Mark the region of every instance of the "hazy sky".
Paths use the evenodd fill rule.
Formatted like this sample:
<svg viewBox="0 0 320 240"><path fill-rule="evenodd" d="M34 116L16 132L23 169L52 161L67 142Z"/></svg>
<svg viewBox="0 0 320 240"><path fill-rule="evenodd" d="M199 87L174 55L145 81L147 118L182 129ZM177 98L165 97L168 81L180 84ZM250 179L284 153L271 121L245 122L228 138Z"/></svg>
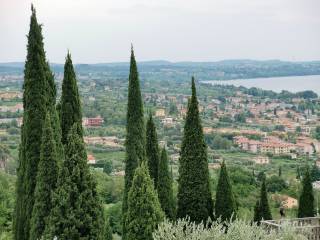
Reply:
<svg viewBox="0 0 320 240"><path fill-rule="evenodd" d="M225 59L271 59L296 60L320 60L320 0L32 0L37 10L38 21L43 24L43 32L45 39L45 48L50 62L63 62L68 48L71 51L74 61L86 63L122 61L128 61L129 57L130 43L133 43L138 60L148 60L161 59L175 61L213 61ZM0 0L0 62L13 61L24 61L26 54L26 36L29 26L31 0Z"/></svg>

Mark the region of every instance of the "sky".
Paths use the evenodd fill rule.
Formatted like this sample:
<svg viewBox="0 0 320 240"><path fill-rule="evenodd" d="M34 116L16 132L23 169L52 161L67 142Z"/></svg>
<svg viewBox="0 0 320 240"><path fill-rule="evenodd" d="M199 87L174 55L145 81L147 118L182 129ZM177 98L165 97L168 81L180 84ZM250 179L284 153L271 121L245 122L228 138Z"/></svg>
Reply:
<svg viewBox="0 0 320 240"><path fill-rule="evenodd" d="M138 61L156 60L183 61L215 61L227 59L277 59L293 61L301 61L320 60L320 0L32 0L37 12L38 21L43 24L43 30L45 46L47 57L50 62L60 63L64 62L68 48L75 63L94 63L128 61L130 52L130 43L134 45L135 53ZM31 0L0 0L0 62L25 61L26 47L31 10Z"/></svg>

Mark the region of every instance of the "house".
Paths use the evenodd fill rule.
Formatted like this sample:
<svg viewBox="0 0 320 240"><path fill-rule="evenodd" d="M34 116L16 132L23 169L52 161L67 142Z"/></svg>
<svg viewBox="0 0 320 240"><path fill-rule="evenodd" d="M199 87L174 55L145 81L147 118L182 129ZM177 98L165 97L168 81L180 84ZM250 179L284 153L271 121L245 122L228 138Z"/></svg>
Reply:
<svg viewBox="0 0 320 240"><path fill-rule="evenodd" d="M317 190L320 190L320 181L314 181L312 184L313 188Z"/></svg>
<svg viewBox="0 0 320 240"><path fill-rule="evenodd" d="M262 155L258 156L253 159L256 164L262 164L260 165L265 164L269 164L270 162L270 160L268 156L265 156Z"/></svg>
<svg viewBox="0 0 320 240"><path fill-rule="evenodd" d="M0 112L22 112L23 110L23 104L19 103L20 104L17 104L13 106L0 106Z"/></svg>
<svg viewBox="0 0 320 240"><path fill-rule="evenodd" d="M172 154L170 157L170 159L174 162L178 162L179 161L180 155L178 154Z"/></svg>
<svg viewBox="0 0 320 240"><path fill-rule="evenodd" d="M0 95L0 99L3 100L10 100L16 98L22 98L22 93L20 92L1 92Z"/></svg>
<svg viewBox="0 0 320 240"><path fill-rule="evenodd" d="M23 118L21 117L22 118L17 118L16 120L18 128L19 127L21 127L23 123Z"/></svg>
<svg viewBox="0 0 320 240"><path fill-rule="evenodd" d="M262 144L260 141L250 140L248 142L248 149L250 152L257 153L259 152L261 144Z"/></svg>
<svg viewBox="0 0 320 240"><path fill-rule="evenodd" d="M187 113L187 108L181 107L183 108L180 108L179 112L182 117L185 117Z"/></svg>
<svg viewBox="0 0 320 240"><path fill-rule="evenodd" d="M84 142L89 145L102 145L113 148L121 148L124 146L121 144L122 142L123 141L114 136L103 137L97 136L90 137L88 136L85 137L84 138Z"/></svg>
<svg viewBox="0 0 320 240"><path fill-rule="evenodd" d="M94 156L90 154L87 156L87 163L90 164L96 164L96 161Z"/></svg>
<svg viewBox="0 0 320 240"><path fill-rule="evenodd" d="M121 176L119 177L125 176L125 171L123 170L115 172L112 173L113 176Z"/></svg>
<svg viewBox="0 0 320 240"><path fill-rule="evenodd" d="M163 125L169 127L167 126L172 126L174 121L173 118L169 117L167 117L163 119L162 120Z"/></svg>
<svg viewBox="0 0 320 240"><path fill-rule="evenodd" d="M282 203L283 207L289 209L293 208L298 207L298 200L289 196L285 196Z"/></svg>
<svg viewBox="0 0 320 240"><path fill-rule="evenodd" d="M93 127L97 127L101 126L104 121L102 117L100 116L98 116L94 118L83 118L82 121L82 125L84 126Z"/></svg>
<svg viewBox="0 0 320 240"><path fill-rule="evenodd" d="M221 164L219 163L208 163L208 168L211 169L215 169L213 170L220 169L221 168Z"/></svg>
<svg viewBox="0 0 320 240"><path fill-rule="evenodd" d="M165 117L166 116L165 111L165 109L161 108L162 109L157 109L155 113L155 116L158 117Z"/></svg>
<svg viewBox="0 0 320 240"><path fill-rule="evenodd" d="M203 133L206 134L211 134L213 132L213 128L211 127L203 127Z"/></svg>
<svg viewBox="0 0 320 240"><path fill-rule="evenodd" d="M167 96L168 100L172 102L176 102L177 101L176 96Z"/></svg>
<svg viewBox="0 0 320 240"><path fill-rule="evenodd" d="M289 154L291 149L295 148L293 147L294 145L289 143L285 143L279 142L278 143L274 142L265 142L261 144L260 148L260 152L263 153L271 153L277 155Z"/></svg>
<svg viewBox="0 0 320 240"><path fill-rule="evenodd" d="M295 144L296 148L296 151L301 154L304 154L309 155L313 153L314 151L313 146L310 144L300 142L300 143Z"/></svg>
<svg viewBox="0 0 320 240"><path fill-rule="evenodd" d="M159 147L162 148L167 148L167 142L163 140L162 140L160 141L159 142Z"/></svg>
<svg viewBox="0 0 320 240"><path fill-rule="evenodd" d="M298 207L298 200L287 195L277 194L273 194L272 197L273 200L279 203L280 203L281 206L287 209L290 209Z"/></svg>

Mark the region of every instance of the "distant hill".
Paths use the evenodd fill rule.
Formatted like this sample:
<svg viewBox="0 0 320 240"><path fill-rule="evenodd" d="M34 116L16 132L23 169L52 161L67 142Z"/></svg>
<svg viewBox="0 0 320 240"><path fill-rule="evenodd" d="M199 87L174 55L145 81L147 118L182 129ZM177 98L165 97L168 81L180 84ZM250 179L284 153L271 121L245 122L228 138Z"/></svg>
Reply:
<svg viewBox="0 0 320 240"><path fill-rule="evenodd" d="M155 79L180 80L188 80L191 75L195 75L198 80L220 80L246 78L272 77L279 76L317 75L320 74L320 61L298 62L292 62L276 60L269 60L263 61L244 59L240 59L238 60L225 60L213 62L194 62L190 61L176 62L172 62L163 60L147 61L142 61L138 63L139 70L141 78ZM128 77L129 62L113 62L111 63L83 64L75 64L75 67L78 74L97 73L101 72L109 74L106 75L118 78ZM0 74L23 74L24 62L9 62L7 63L0 63ZM63 73L63 64L53 63L50 65L54 72L59 73Z"/></svg>

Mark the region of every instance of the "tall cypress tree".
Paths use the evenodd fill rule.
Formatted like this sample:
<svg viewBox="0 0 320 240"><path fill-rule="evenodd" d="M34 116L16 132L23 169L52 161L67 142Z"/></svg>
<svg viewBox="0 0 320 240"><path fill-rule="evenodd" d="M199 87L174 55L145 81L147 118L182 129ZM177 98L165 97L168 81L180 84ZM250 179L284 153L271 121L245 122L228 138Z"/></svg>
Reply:
<svg viewBox="0 0 320 240"><path fill-rule="evenodd" d="M24 88L23 101L24 111L21 135L21 143L19 153L18 180L17 181L17 194L14 224L14 238L17 240L29 239L30 223L34 201L34 192L36 184L37 169L40 157L40 152L42 131L48 105L50 100L51 92L49 80L49 70L45 55L41 25L37 21L36 12L32 5L31 9L32 11L30 22L30 27L28 37L27 52L27 56L25 64L23 90Z"/></svg>
<svg viewBox="0 0 320 240"><path fill-rule="evenodd" d="M96 190L96 184L87 164L87 157L82 136L78 135L81 128L76 122L69 133L65 150L66 155L59 174L56 191L53 195L53 208L50 214L46 231L46 239L52 239L56 236L57 238L62 240L73 239L104 239L104 219L102 207Z"/></svg>
<svg viewBox="0 0 320 240"><path fill-rule="evenodd" d="M72 62L71 55L68 51L64 67L64 76L62 86L62 92L60 104L59 109L60 107L60 116L62 136L62 143L66 145L68 134L70 130L74 123L78 123L81 127L82 120L81 105L75 72Z"/></svg>
<svg viewBox="0 0 320 240"><path fill-rule="evenodd" d="M172 185L173 180L172 177L171 173L169 172L168 161L167 153L165 148L163 148L161 154L160 162L159 164L158 185L157 192L158 190L158 195L162 210L163 210L167 218L173 220L175 216L174 201Z"/></svg>
<svg viewBox="0 0 320 240"><path fill-rule="evenodd" d="M138 167L139 162L141 162L146 159L145 146L145 127L144 122L143 103L141 95L139 79L136 61L135 58L133 48L131 48L130 70L129 79L128 94L127 115L126 136L126 140L125 144L126 148L125 169L125 185L123 201L123 225L122 238L125 240L126 238L126 227L125 220L126 218L128 193L130 189L132 182L135 169Z"/></svg>
<svg viewBox="0 0 320 240"><path fill-rule="evenodd" d="M146 164L143 162L140 167L136 168L132 184L128 196L128 208L126 216L126 229L127 227L126 239L131 240L153 240L152 233L156 228L158 224L164 219L164 215L161 209L157 194L149 174Z"/></svg>
<svg viewBox="0 0 320 240"><path fill-rule="evenodd" d="M266 179L265 176L262 180L260 194L260 200L256 202L254 217L254 221L258 223L259 224L262 219L265 220L272 220L272 217L268 201L268 199L266 187Z"/></svg>
<svg viewBox="0 0 320 240"><path fill-rule="evenodd" d="M192 95L188 105L188 109L184 129L184 133L181 150L179 164L180 162L179 171L177 209L177 217L182 218L189 216L191 221L199 222L207 220L210 215L212 217L213 209L212 199L209 184L209 174L207 156L207 151L200 119L199 114L194 78L192 78Z"/></svg>
<svg viewBox="0 0 320 240"><path fill-rule="evenodd" d="M260 214L260 200L257 200L254 208L254 216L253 221L257 223L259 226L260 224L260 222L262 218Z"/></svg>
<svg viewBox="0 0 320 240"><path fill-rule="evenodd" d="M64 150L62 142L62 135L60 123L60 119L59 114L56 107L56 103L57 93L56 86L54 80L54 75L51 70L49 64L49 62L46 62L45 67L46 74L47 78L47 109L50 113L51 123L53 130L56 146L57 156L60 163L61 163L64 158Z"/></svg>
<svg viewBox="0 0 320 240"><path fill-rule="evenodd" d="M160 158L158 142L157 134L155 125L153 121L151 113L150 112L149 118L146 125L146 153L148 164L149 171L150 175L153 180L155 188L157 188L158 184L158 180L159 162L159 158Z"/></svg>
<svg viewBox="0 0 320 240"><path fill-rule="evenodd" d="M232 218L234 219L236 216L236 204L232 190L232 186L231 186L226 167L224 160L221 165L220 174L219 178L216 192L215 211L215 217L217 218L221 218L222 221L228 221Z"/></svg>
<svg viewBox="0 0 320 240"><path fill-rule="evenodd" d="M299 200L298 215L299 218L310 217L315 217L314 200L313 188L310 175L309 168L307 165L305 170L304 173L302 184L302 192L301 192Z"/></svg>
<svg viewBox="0 0 320 240"><path fill-rule="evenodd" d="M41 149L40 156L40 161L38 167L36 188L35 189L35 203L34 203L31 221L31 226L30 239L41 239L46 225L46 220L50 213L52 207L51 200L51 193L55 190L57 182L58 172L58 160L53 130L51 126L51 119L49 114L47 114L43 130Z"/></svg>

